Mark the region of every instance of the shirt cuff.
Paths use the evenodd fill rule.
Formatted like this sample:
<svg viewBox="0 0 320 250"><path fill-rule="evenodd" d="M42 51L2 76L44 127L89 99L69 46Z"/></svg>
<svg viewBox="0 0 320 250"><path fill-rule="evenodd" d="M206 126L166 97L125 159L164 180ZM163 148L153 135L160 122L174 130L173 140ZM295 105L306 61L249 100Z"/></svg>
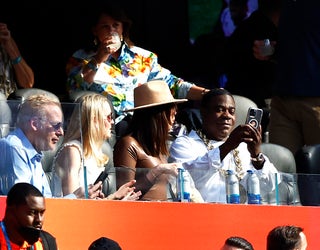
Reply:
<svg viewBox="0 0 320 250"><path fill-rule="evenodd" d="M190 89L194 84L188 82L182 81L179 87L178 92L178 98L183 99L184 97L185 99Z"/></svg>

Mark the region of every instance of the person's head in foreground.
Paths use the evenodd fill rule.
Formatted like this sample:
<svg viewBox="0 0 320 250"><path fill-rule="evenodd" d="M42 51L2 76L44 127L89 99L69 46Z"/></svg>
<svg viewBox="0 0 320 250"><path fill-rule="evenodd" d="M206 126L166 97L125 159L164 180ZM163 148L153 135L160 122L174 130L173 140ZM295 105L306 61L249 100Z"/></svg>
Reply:
<svg viewBox="0 0 320 250"><path fill-rule="evenodd" d="M28 183L16 183L9 191L7 196L5 214L1 227L4 235L8 235L11 242L21 247L31 247L35 246L37 250L37 246L42 243L39 240L40 234L44 221L44 215L46 208L45 203L45 199L41 192L34 186Z"/></svg>
<svg viewBox="0 0 320 250"><path fill-rule="evenodd" d="M274 228L268 233L267 240L267 250L306 250L307 248L307 240L302 228L298 226L290 225L287 225L283 226L278 226Z"/></svg>
<svg viewBox="0 0 320 250"><path fill-rule="evenodd" d="M237 236L235 236L227 238L221 250L254 250L254 249L251 243L245 239L241 237Z"/></svg>
<svg viewBox="0 0 320 250"><path fill-rule="evenodd" d="M105 237L102 237L92 242L88 249L89 250L120 250L122 249L119 244L115 241L109 238Z"/></svg>

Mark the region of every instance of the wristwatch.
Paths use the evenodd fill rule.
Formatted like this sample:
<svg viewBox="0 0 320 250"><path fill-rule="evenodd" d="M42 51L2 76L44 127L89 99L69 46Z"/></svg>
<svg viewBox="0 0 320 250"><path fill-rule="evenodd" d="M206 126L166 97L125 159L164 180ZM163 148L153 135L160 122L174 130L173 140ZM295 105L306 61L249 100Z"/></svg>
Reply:
<svg viewBox="0 0 320 250"><path fill-rule="evenodd" d="M264 160L263 154L261 152L255 157L251 157L251 160L255 162L263 162Z"/></svg>
<svg viewBox="0 0 320 250"><path fill-rule="evenodd" d="M251 160L254 162L263 162L265 159L262 153L261 152L255 157L251 157Z"/></svg>
<svg viewBox="0 0 320 250"><path fill-rule="evenodd" d="M251 157L251 161L253 165L257 170L262 169L263 165L264 165L265 159L262 153L261 152L255 157Z"/></svg>

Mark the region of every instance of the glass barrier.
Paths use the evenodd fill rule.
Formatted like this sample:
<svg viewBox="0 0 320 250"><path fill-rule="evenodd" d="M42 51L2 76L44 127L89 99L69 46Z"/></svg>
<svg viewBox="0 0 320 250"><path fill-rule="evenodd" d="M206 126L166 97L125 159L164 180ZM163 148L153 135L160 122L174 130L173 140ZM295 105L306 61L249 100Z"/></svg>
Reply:
<svg viewBox="0 0 320 250"><path fill-rule="evenodd" d="M320 205L320 175L312 174L304 174L284 173L280 172L271 177L272 189L268 190L262 187L260 188L261 200L261 205L279 205L302 206L316 206ZM134 171L130 168L120 167L116 167L117 182L123 178L122 182L127 181L129 177L137 179L137 190L140 190L147 194L148 199L141 198L144 200L154 200L150 197L159 197L154 195L155 189L159 192L164 192L163 187L163 175L155 180L156 185L152 186L152 184L146 180L146 176L150 169L138 168ZM180 182L177 177L167 176L166 179L169 183L166 187L166 201L176 201L180 202L178 191ZM240 199L240 203L248 204L247 181L245 177L240 183L239 187ZM220 193L214 194L219 196L219 199L224 199L224 201L209 201L206 203L227 203L225 182L218 184L218 189L220 189ZM205 176L204 172L198 171L191 173L187 171L190 176L197 174L199 176ZM199 191L201 191L201 187L197 189L198 185L194 183L191 176L191 190L195 188ZM149 178L152 178L152 174L149 174Z"/></svg>
<svg viewBox="0 0 320 250"><path fill-rule="evenodd" d="M79 130L81 122L79 108L79 104L75 103L61 103L63 115L62 127L59 126L62 124L40 123L55 131L49 136L40 132L37 135L33 134L32 137L33 143L44 144L44 147L52 149L46 151L42 151L43 155L41 162L43 169L50 186L52 178L52 166L54 155L61 144L63 140L63 134L59 137L56 135L59 134L57 130L63 129L64 135L68 129L71 119L77 124ZM12 151L8 150L2 143L0 162L0 195L6 195L11 186L20 178L21 181L27 181L32 177L18 177L17 175L18 171L23 172L23 167L30 165L29 166L28 174L32 173L36 168L32 169L31 164L32 161L28 158L27 150L30 150L31 147L21 152L21 159L17 160L17 167L19 170L13 170L12 166L5 166L5 157ZM7 136L10 133L15 133L17 126L16 127L21 100L7 100L5 101L0 101L0 138ZM77 138L82 146L82 134L80 129L80 138ZM26 161L25 165L21 162ZM17 140L16 144L20 143ZM59 138L58 142L55 140Z"/></svg>

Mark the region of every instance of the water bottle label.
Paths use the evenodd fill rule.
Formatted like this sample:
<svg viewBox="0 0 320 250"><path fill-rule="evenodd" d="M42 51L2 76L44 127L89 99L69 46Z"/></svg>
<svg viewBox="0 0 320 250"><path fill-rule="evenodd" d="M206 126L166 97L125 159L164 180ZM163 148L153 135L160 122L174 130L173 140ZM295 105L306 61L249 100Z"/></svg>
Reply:
<svg viewBox="0 0 320 250"><path fill-rule="evenodd" d="M239 204L240 202L240 195L238 194L230 194L232 195L228 195L227 198L227 203L235 204Z"/></svg>
<svg viewBox="0 0 320 250"><path fill-rule="evenodd" d="M184 171L183 176L184 180L183 191L183 201L186 202L190 202L191 185L189 177L186 171L185 173Z"/></svg>
<svg viewBox="0 0 320 250"><path fill-rule="evenodd" d="M183 199L181 199L181 202L190 202L190 193L184 192L183 197Z"/></svg>
<svg viewBox="0 0 320 250"><path fill-rule="evenodd" d="M248 197L248 204L261 204L261 195L259 194L250 194L249 192Z"/></svg>

